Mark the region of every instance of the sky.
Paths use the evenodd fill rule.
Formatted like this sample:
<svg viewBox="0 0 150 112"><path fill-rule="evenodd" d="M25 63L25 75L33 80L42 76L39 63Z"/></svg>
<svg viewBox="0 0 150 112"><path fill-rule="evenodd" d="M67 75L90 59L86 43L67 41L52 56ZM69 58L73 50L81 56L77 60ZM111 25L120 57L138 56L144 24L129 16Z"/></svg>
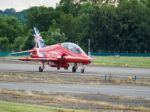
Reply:
<svg viewBox="0 0 150 112"><path fill-rule="evenodd" d="M41 6L52 7L56 7L56 3L59 3L60 0L0 0L0 10L5 10L7 8L13 8L17 11L20 11L24 9L27 9L33 6Z"/></svg>

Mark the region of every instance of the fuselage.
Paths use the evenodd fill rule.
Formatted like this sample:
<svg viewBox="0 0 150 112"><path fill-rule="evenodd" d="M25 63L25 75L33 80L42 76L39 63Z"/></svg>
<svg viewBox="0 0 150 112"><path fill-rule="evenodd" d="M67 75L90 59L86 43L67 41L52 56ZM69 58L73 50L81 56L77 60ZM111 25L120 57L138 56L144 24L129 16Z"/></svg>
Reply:
<svg viewBox="0 0 150 112"><path fill-rule="evenodd" d="M58 44L47 46L40 48L33 48L31 54L29 55L33 58L45 58L53 60L56 62L60 62L59 61L67 63L76 63L89 64L91 62L91 58L77 45L73 43L71 43L67 42L69 43L64 43Z"/></svg>

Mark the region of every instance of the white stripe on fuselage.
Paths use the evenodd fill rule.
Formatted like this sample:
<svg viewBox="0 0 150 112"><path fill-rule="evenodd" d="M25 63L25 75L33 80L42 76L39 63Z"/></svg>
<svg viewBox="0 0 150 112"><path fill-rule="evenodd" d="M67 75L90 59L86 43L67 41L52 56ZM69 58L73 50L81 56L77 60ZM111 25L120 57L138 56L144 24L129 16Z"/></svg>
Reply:
<svg viewBox="0 0 150 112"><path fill-rule="evenodd" d="M39 48L36 48L37 53L38 57L43 57L43 56L40 52Z"/></svg>
<svg viewBox="0 0 150 112"><path fill-rule="evenodd" d="M84 60L88 58L79 57L71 56L65 56L65 58L76 59L80 59Z"/></svg>

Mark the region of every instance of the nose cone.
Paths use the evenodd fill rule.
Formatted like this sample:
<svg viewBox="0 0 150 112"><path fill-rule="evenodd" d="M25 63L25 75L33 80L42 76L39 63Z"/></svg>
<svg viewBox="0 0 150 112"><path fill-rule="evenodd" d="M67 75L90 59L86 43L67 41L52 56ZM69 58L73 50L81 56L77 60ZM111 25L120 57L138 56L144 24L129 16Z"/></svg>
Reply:
<svg viewBox="0 0 150 112"><path fill-rule="evenodd" d="M89 65L91 63L92 59L89 55L88 57Z"/></svg>
<svg viewBox="0 0 150 112"><path fill-rule="evenodd" d="M86 54L84 55L85 57L86 62L85 60L86 64L90 64L92 60L92 58Z"/></svg>

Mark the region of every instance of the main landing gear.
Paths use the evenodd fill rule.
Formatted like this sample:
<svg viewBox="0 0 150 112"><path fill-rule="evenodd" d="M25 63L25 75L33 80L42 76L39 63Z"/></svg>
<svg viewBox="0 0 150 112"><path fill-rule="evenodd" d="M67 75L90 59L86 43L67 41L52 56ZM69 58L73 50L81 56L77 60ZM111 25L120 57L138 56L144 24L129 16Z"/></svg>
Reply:
<svg viewBox="0 0 150 112"><path fill-rule="evenodd" d="M85 69L85 68L84 64L81 69L81 73L84 73Z"/></svg>
<svg viewBox="0 0 150 112"><path fill-rule="evenodd" d="M39 72L43 72L43 71L45 67L44 63L42 63L42 66L39 66Z"/></svg>
<svg viewBox="0 0 150 112"><path fill-rule="evenodd" d="M74 63L74 66L72 68L72 72L76 72L76 71L78 68L77 63ZM85 69L85 67L83 63L81 70L81 73L84 73Z"/></svg>
<svg viewBox="0 0 150 112"><path fill-rule="evenodd" d="M77 68L78 70L77 63L74 63L74 66L72 68L72 72L76 72Z"/></svg>

